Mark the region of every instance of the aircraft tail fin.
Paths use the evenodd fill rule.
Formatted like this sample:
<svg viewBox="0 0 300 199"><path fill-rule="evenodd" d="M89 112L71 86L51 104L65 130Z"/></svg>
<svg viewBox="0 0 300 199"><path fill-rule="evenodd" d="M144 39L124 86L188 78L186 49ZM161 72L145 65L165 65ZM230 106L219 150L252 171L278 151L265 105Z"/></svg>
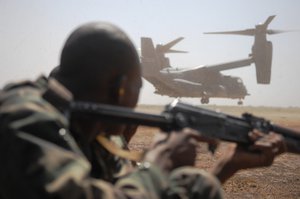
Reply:
<svg viewBox="0 0 300 199"><path fill-rule="evenodd" d="M141 39L141 62L143 70L143 75L147 80L147 77L156 76L162 68L162 64L159 59L157 55L156 50L154 46L153 42L151 38L143 37Z"/></svg>
<svg viewBox="0 0 300 199"><path fill-rule="evenodd" d="M155 58L156 56L156 54L152 39L150 38L142 37L141 40L141 54L142 58Z"/></svg>
<svg viewBox="0 0 300 199"><path fill-rule="evenodd" d="M159 44L156 46L156 50L161 53L187 53L187 51L174 50L172 49L171 48L182 40L184 39L184 37L180 37L166 44Z"/></svg>
<svg viewBox="0 0 300 199"><path fill-rule="evenodd" d="M166 53L186 53L186 51L173 50L172 47L183 39L183 37L180 37L166 44L159 44L155 46L154 45L152 39L147 37L141 37L141 59L143 70L145 74L155 74L159 73L159 71L165 68L170 67L170 62L168 57L164 57Z"/></svg>

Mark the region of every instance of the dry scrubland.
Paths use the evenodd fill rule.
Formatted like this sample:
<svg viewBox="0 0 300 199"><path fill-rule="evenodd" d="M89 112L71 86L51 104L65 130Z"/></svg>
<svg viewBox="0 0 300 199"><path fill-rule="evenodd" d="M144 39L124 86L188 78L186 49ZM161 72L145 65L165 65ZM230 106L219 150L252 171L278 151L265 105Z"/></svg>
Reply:
<svg viewBox="0 0 300 199"><path fill-rule="evenodd" d="M284 154L277 158L272 166L267 168L254 169L241 171L229 180L224 186L225 194L226 198L277 198L300 198L300 155L298 156L291 154ZM245 112L249 112L272 120L274 123L300 131L300 108L280 108L258 107L221 106L204 106L207 108L215 110L219 110L226 113L239 116ZM154 128L143 127L139 127L137 134L135 135L130 144L130 149L140 151L148 147L152 138L158 130ZM227 143L222 143L216 153L212 155L208 152L205 144L201 144L198 154L197 161L197 167L207 170L214 164L227 146ZM142 105L137 108L137 110L150 113L159 113L164 107L156 106L148 106Z"/></svg>

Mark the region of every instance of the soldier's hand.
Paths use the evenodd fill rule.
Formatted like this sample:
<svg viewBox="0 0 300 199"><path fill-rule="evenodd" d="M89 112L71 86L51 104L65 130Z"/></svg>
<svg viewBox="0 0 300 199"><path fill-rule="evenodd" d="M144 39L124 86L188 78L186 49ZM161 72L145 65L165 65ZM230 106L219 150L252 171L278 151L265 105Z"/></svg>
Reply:
<svg viewBox="0 0 300 199"><path fill-rule="evenodd" d="M250 139L253 140L253 144L248 147L238 146L234 144L228 146L228 149L224 152L224 156L221 159L217 164L213 171L222 182L224 182L237 171L241 169L253 168L269 166L272 164L275 157L280 154L286 152L286 148L283 137L281 135L273 133L268 134L264 134L256 131L249 134Z"/></svg>
<svg viewBox="0 0 300 199"><path fill-rule="evenodd" d="M251 132L249 136L253 141L253 145L247 148L238 146L233 151L231 158L232 163L236 165L237 169L253 168L257 167L270 166L273 162L274 158L278 155L286 151L286 148L283 137L281 135L273 133L265 134L255 131L257 132Z"/></svg>
<svg viewBox="0 0 300 199"><path fill-rule="evenodd" d="M198 141L204 141L209 142L210 140L205 138L201 136L198 132L188 128L186 128L181 131L174 131L170 133L158 133L155 137L153 142L145 156L144 161L152 162L166 172L168 172L178 167L185 166L190 166L194 165L196 156L196 152L198 143Z"/></svg>

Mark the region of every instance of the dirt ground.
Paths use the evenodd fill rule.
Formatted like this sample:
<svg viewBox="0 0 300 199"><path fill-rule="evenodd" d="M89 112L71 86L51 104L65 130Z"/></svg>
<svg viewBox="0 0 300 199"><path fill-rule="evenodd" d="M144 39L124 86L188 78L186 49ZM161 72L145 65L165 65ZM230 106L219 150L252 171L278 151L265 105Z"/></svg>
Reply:
<svg viewBox="0 0 300 199"><path fill-rule="evenodd" d="M225 198L254 198L258 199L263 198L277 199L288 198L300 198L300 155L284 154L275 159L275 161L271 167L265 168L245 170L239 172L224 184ZM217 110L230 114L240 116L241 113L248 112L267 118L277 124L300 131L300 108L280 108L258 107L251 107L217 106L205 106L205 108ZM196 166L206 170L213 166L228 144L224 142L219 147L216 153L213 156L207 149L207 147L203 142L200 146L196 163ZM130 143L130 149L140 151L147 148L158 129L146 127L139 127L137 134L135 135ZM139 106L138 110L151 113L160 113L163 107L155 106Z"/></svg>

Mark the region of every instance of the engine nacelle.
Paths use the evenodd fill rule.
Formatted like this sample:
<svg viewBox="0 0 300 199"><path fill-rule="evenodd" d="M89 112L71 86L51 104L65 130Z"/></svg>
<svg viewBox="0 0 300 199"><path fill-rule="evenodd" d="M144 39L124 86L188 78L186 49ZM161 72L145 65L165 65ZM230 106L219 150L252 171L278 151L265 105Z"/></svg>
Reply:
<svg viewBox="0 0 300 199"><path fill-rule="evenodd" d="M270 84L271 78L272 57L272 43L268 41L266 47L264 48L264 52L256 53L255 54L254 60L256 68L256 72L257 82L259 84Z"/></svg>

